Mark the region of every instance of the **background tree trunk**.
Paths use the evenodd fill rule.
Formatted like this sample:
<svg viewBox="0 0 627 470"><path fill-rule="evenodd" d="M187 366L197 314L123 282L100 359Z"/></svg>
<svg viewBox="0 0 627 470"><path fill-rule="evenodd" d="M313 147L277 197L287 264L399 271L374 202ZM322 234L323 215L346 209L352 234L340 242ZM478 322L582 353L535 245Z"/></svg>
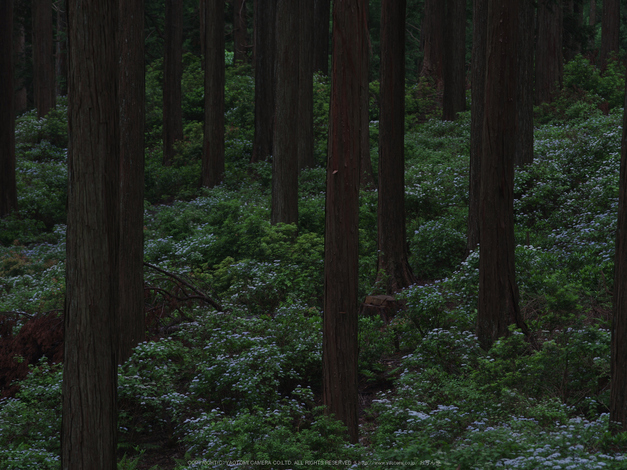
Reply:
<svg viewBox="0 0 627 470"><path fill-rule="evenodd" d="M117 329L119 270L118 264L120 227L119 220L119 112L116 89L119 57L116 53L116 31L118 27L118 2L107 0L68 0L69 61L69 113L68 192L65 330L63 380L62 469L117 469Z"/></svg>
<svg viewBox="0 0 627 470"><path fill-rule="evenodd" d="M67 15L66 0L61 0L56 4L58 5L57 14L56 50L55 60L56 68L56 91L57 95L66 96L67 94Z"/></svg>
<svg viewBox="0 0 627 470"><path fill-rule="evenodd" d="M358 211L359 207L360 153L361 92L360 81L364 59L363 44L367 30L366 2L362 0L335 0L333 4L333 23L332 76L328 154L325 236L323 345L323 399L327 411L346 424L352 444L358 442L358 332L357 325L358 303L357 297L358 277Z"/></svg>
<svg viewBox="0 0 627 470"><path fill-rule="evenodd" d="M518 69L518 90L517 94L518 106L518 130L516 144L515 162L517 166L522 166L533 162L534 141L533 128L533 83L534 50L533 46L534 36L534 23L535 13L534 0L520 0L520 12L518 24L518 50L519 54Z"/></svg>
<svg viewBox="0 0 627 470"><path fill-rule="evenodd" d="M20 114L28 109L28 98L27 89L21 76L18 70L22 67L24 67L24 63L26 62L25 33L24 25L20 23L17 27L17 40L15 46L15 59L17 59L17 64L14 63L14 72L16 71L19 73L14 73L15 87L16 88L15 95L15 113Z"/></svg>
<svg viewBox="0 0 627 470"><path fill-rule="evenodd" d="M120 58L118 88L120 112L120 244L124 249L119 258L119 306L118 327L119 335L118 361L121 365L130 357L133 348L139 343L145 341L145 330L143 270L144 251L143 246L144 192L144 147L145 103L144 30L144 0L126 0L120 2L118 37L118 49Z"/></svg>
<svg viewBox="0 0 627 470"><path fill-rule="evenodd" d="M247 19L246 0L233 0L233 29L234 51L234 64L243 64L248 62L247 48L248 44L247 39ZM219 20L224 24L224 19L222 16Z"/></svg>
<svg viewBox="0 0 627 470"><path fill-rule="evenodd" d="M444 87L443 98L443 120L454 121L458 112L464 111L466 107L465 84L465 62L466 0L445 0L446 12L445 16L446 34L444 34L444 53L443 76Z"/></svg>
<svg viewBox="0 0 627 470"><path fill-rule="evenodd" d="M0 93L0 218L17 209L16 171L15 148L15 124L14 105L15 97L13 85L13 76L14 72L13 61L13 11L14 7L13 0L0 2L0 43L2 47L0 51L0 81L3 85L3 89Z"/></svg>
<svg viewBox="0 0 627 470"><path fill-rule="evenodd" d="M34 86L34 97L35 107L37 108L38 118L44 117L56 104L56 91L54 69L53 29L52 16L52 5L51 0L32 0L33 42L33 64Z"/></svg>
<svg viewBox="0 0 627 470"><path fill-rule="evenodd" d="M361 129L360 186L362 189L375 188L376 184L374 176L370 151L370 135L369 128L370 124L369 107L369 75L370 55L369 38L366 36L363 42L363 66L361 76ZM369 9L367 3L364 8ZM366 31L367 36L369 31Z"/></svg>
<svg viewBox="0 0 627 470"><path fill-rule="evenodd" d="M313 20L314 6L312 0L299 0L300 4L299 19L300 23L299 32L299 122L298 149L298 169L311 168L315 166L314 153L313 108L313 42L314 24Z"/></svg>
<svg viewBox="0 0 627 470"><path fill-rule="evenodd" d="M331 0L314 0L314 66L314 72L319 72L324 75L328 75L329 54L329 36L330 10Z"/></svg>
<svg viewBox="0 0 627 470"><path fill-rule="evenodd" d="M479 244L480 231L479 210L481 163L485 98L485 79L487 36L487 22L488 0L473 0L473 35L471 81L471 131L469 181L469 204L468 237L466 256L476 249Z"/></svg>
<svg viewBox="0 0 627 470"><path fill-rule="evenodd" d="M445 2L441 0L425 0L424 14L422 26L421 39L421 44L423 52L423 58L420 75L432 79L437 89L441 90L443 86L444 29L444 10Z"/></svg>
<svg viewBox="0 0 627 470"><path fill-rule="evenodd" d="M607 67L607 62L612 54L618 55L619 49L620 23L620 0L603 0L602 17L602 23L601 46L599 58L599 65L602 71Z"/></svg>
<svg viewBox="0 0 627 470"><path fill-rule="evenodd" d="M165 44L164 67L163 102L163 165L169 166L174 156L174 143L183 139L181 81L182 77L182 41L183 19L183 5L182 0L165 0Z"/></svg>
<svg viewBox="0 0 627 470"><path fill-rule="evenodd" d="M563 54L562 41L563 23L562 0L538 0L538 25L535 68L535 104L538 105L545 102L551 102L553 94L557 88L562 88L563 76Z"/></svg>
<svg viewBox="0 0 627 470"><path fill-rule="evenodd" d="M255 89L255 120L253 149L251 163L265 160L272 154L273 144L275 101L275 74L274 70L275 56L275 40L276 0L255 0L254 31Z"/></svg>
<svg viewBox="0 0 627 470"><path fill-rule="evenodd" d="M484 123L483 132L483 149L481 165L480 208L480 248L478 316L477 333L480 345L487 351L498 337L506 335L510 324L514 323L523 328L518 302L519 295L515 277L514 251L515 247L513 205L514 157L516 148L518 108L516 97L518 90L518 49L517 36L519 16L519 0L489 0L488 7Z"/></svg>
<svg viewBox="0 0 627 470"><path fill-rule="evenodd" d="M405 193L404 170L405 84L405 30L406 0L381 0L381 70L380 93L378 213L378 272L383 271L386 277L387 293L391 294L414 283L415 279L408 263L404 198Z"/></svg>
<svg viewBox="0 0 627 470"><path fill-rule="evenodd" d="M204 90L205 101L204 106L205 110L202 169L202 185L211 188L222 182L225 169L224 118L225 61L224 50L224 0L206 0L205 13L206 34L204 38L206 55Z"/></svg>
<svg viewBox="0 0 627 470"><path fill-rule="evenodd" d="M297 223L298 217L298 173L299 105L299 43L296 39L299 35L299 1L293 0L277 0L276 13L276 55L275 60L276 82L275 122L273 143L272 176L272 201L271 218L272 224L283 223Z"/></svg>
<svg viewBox="0 0 627 470"><path fill-rule="evenodd" d="M611 339L611 379L610 402L610 426L613 432L622 432L627 431L627 97L626 95L623 124L619 193L618 222L616 240L613 303L613 313Z"/></svg>
<svg viewBox="0 0 627 470"><path fill-rule="evenodd" d="M590 0L589 21L589 25L593 27L596 23L596 0Z"/></svg>

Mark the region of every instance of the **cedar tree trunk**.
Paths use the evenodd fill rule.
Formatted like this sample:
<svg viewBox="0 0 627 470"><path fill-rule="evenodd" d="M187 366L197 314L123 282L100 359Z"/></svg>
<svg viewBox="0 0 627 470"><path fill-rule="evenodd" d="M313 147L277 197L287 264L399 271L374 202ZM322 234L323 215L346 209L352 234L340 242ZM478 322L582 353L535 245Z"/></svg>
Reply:
<svg viewBox="0 0 627 470"><path fill-rule="evenodd" d="M247 49L247 19L246 0L233 0L233 30L234 52L234 64L243 64L248 62ZM224 22L223 16L218 19L212 20Z"/></svg>
<svg viewBox="0 0 627 470"><path fill-rule="evenodd" d="M52 14L52 4L51 0L32 0L33 42L33 55L34 95L35 107L37 108L38 118L44 117L56 104L56 91L54 69L53 29Z"/></svg>
<svg viewBox="0 0 627 470"><path fill-rule="evenodd" d="M533 129L533 63L534 19L535 15L534 0L520 0L520 14L518 24L518 51L519 55L518 70L518 90L517 94L518 106L518 131L516 145L515 164L520 167L532 163L534 142Z"/></svg>
<svg viewBox="0 0 627 470"><path fill-rule="evenodd" d="M167 166L171 165L174 154L174 143L183 139L182 104L181 88L182 70L182 40L183 18L183 0L165 0L165 44L164 67L163 102L163 165Z"/></svg>
<svg viewBox="0 0 627 470"><path fill-rule="evenodd" d="M315 166L314 153L313 110L313 31L314 24L313 19L314 9L312 0L299 0L300 4L299 19L300 23L299 40L300 45L299 56L299 121L298 144L298 169L311 168Z"/></svg>
<svg viewBox="0 0 627 470"><path fill-rule="evenodd" d="M443 94L443 120L454 121L458 112L464 111L466 107L465 84L465 60L466 0L446 0L446 12L445 19L446 34L444 34L444 53L443 76L444 87Z"/></svg>
<svg viewBox="0 0 627 470"><path fill-rule="evenodd" d="M537 33L535 79L535 104L538 105L545 102L551 102L553 93L562 86L563 78L563 33L563 22L562 1L544 0L539 0L537 17L538 27Z"/></svg>
<svg viewBox="0 0 627 470"><path fill-rule="evenodd" d="M423 52L423 58L420 76L426 77L432 79L437 89L442 91L443 85L443 68L444 46L444 15L445 1L441 0L425 0L424 15L422 26L421 39L421 44Z"/></svg>
<svg viewBox="0 0 627 470"><path fill-rule="evenodd" d="M0 218L17 209L16 171L15 148L15 124L14 107L15 95L13 89L13 49L12 45L13 39L13 11L14 7L13 0L8 0L0 3L0 42L3 46L0 50L0 83L5 84L0 92Z"/></svg>
<svg viewBox="0 0 627 470"><path fill-rule="evenodd" d="M330 10L331 0L313 0L314 4L314 63L313 67L315 72L319 72L324 75L328 75L329 56L329 30Z"/></svg>
<svg viewBox="0 0 627 470"><path fill-rule="evenodd" d="M608 61L612 54L617 55L619 51L620 21L620 0L603 0L602 17L602 24L601 45L599 61L600 60L600 69L605 70Z"/></svg>

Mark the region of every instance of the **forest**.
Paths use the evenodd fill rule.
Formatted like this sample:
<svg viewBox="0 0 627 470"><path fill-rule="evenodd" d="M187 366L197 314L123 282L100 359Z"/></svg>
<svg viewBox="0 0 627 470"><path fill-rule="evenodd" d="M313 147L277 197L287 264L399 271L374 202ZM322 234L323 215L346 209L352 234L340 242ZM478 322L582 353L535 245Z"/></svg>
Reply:
<svg viewBox="0 0 627 470"><path fill-rule="evenodd" d="M615 0L69 0L0 1L0 140L0 469L241 470L354 469L627 469L627 7Z"/></svg>

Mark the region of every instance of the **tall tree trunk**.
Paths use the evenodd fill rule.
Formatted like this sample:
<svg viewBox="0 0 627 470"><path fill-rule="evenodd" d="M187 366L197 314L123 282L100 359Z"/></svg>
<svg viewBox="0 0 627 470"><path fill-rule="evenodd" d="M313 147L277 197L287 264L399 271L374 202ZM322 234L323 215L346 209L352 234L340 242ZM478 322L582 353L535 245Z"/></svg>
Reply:
<svg viewBox="0 0 627 470"><path fill-rule="evenodd" d="M276 17L276 56L275 60L276 82L276 89L274 143L272 165L272 203L271 218L272 224L283 223L297 223L298 217L298 151L299 111L299 43L294 38L298 38L299 22L299 2L295 0L277 0Z"/></svg>
<svg viewBox="0 0 627 470"><path fill-rule="evenodd" d="M469 204L468 237L466 255L475 250L479 244L480 230L479 208L481 165L485 100L485 79L486 61L488 0L473 0L473 35L471 81L471 131L469 181Z"/></svg>
<svg viewBox="0 0 627 470"><path fill-rule="evenodd" d="M379 149L378 222L378 272L383 272L386 277L387 293L391 294L414 283L415 279L408 264L404 198L405 194L404 169L405 87L405 30L406 0L381 0L381 71L380 94Z"/></svg>
<svg viewBox="0 0 627 470"><path fill-rule="evenodd" d="M204 88L205 102L205 113L202 168L202 185L211 188L222 182L225 169L224 116L225 61L224 50L224 0L206 0L205 10L206 36L202 39L205 43L206 59Z"/></svg>
<svg viewBox="0 0 627 470"><path fill-rule="evenodd" d="M611 379L610 402L610 426L613 432L627 432L627 95L626 95L623 125L619 190L618 223L616 237L612 327L611 336Z"/></svg>
<svg viewBox="0 0 627 470"><path fill-rule="evenodd" d="M518 50L519 54L518 69L518 89L517 93L518 107L518 128L516 144L515 163L520 167L532 163L534 146L533 125L533 83L534 50L533 46L534 36L534 23L535 13L534 0L520 0L520 14L518 22Z"/></svg>
<svg viewBox="0 0 627 470"><path fill-rule="evenodd" d="M15 94L15 113L20 114L28 109L28 96L26 87L21 72L26 62L25 32L24 25L20 23L17 27L18 32L17 35L17 40L15 46L16 55L14 56L17 60L17 64L14 64L14 68L17 72L14 76L16 89Z"/></svg>
<svg viewBox="0 0 627 470"><path fill-rule="evenodd" d="M243 64L248 62L247 49L247 21L246 0L233 0L233 20L234 60L234 64ZM223 16L220 20L224 22Z"/></svg>
<svg viewBox="0 0 627 470"><path fill-rule="evenodd" d="M312 0L299 0L300 4L299 18L300 26L299 45L299 118L298 153L298 169L311 168L315 166L314 153L313 110L313 30L314 25L313 20L314 9Z"/></svg>
<svg viewBox="0 0 627 470"><path fill-rule="evenodd" d="M376 184L374 176L370 151L370 136L369 129L370 125L369 106L370 95L369 94L369 68L370 56L369 37L367 36L363 42L363 65L361 77L361 136L360 179L360 187L363 189L375 188ZM370 8L366 3L365 8ZM368 35L369 31L366 31L365 35Z"/></svg>
<svg viewBox="0 0 627 470"><path fill-rule="evenodd" d="M594 26L596 23L596 0L590 0L589 22L589 26Z"/></svg>
<svg viewBox="0 0 627 470"><path fill-rule="evenodd" d="M34 86L34 95L35 107L37 108L38 118L44 117L56 104L56 91L54 71L53 29L52 16L52 5L51 0L32 0L33 42L33 64Z"/></svg>
<svg viewBox="0 0 627 470"><path fill-rule="evenodd" d="M423 58L420 75L432 79L438 90L443 89L443 68L444 46L444 10L445 2L441 0L425 0L424 13L421 36L421 44L423 52Z"/></svg>
<svg viewBox="0 0 627 470"><path fill-rule="evenodd" d="M183 18L183 0L165 0L165 44L164 67L163 102L163 165L167 166L171 165L174 154L174 143L183 139L182 106L181 84L182 74L182 40Z"/></svg>
<svg viewBox="0 0 627 470"><path fill-rule="evenodd" d="M119 2L107 0L68 0L69 62L69 113L68 192L65 330L63 379L62 468L70 470L92 468L113 470L117 468L117 348L118 335L117 328L119 277L119 183L119 113L117 89L119 57L116 53L116 31L118 27Z"/></svg>
<svg viewBox="0 0 627 470"><path fill-rule="evenodd" d="M360 165L360 107L362 103L360 81L364 55L363 50L367 29L366 0L334 0L333 5L333 22L332 77L328 150L325 237L323 347L323 399L328 413L332 413L347 426L351 443L358 443L358 330L357 325L358 303L357 295L358 281L358 224Z"/></svg>
<svg viewBox="0 0 627 470"><path fill-rule="evenodd" d="M562 41L563 23L562 0L555 1L551 0L538 0L538 25L535 66L535 104L538 105L544 102L551 102L554 92L562 87L563 77L563 54Z"/></svg>
<svg viewBox="0 0 627 470"><path fill-rule="evenodd" d="M324 75L328 75L329 54L329 30L330 10L331 0L314 0L314 63L313 67L315 72L319 72Z"/></svg>
<svg viewBox="0 0 627 470"><path fill-rule="evenodd" d="M14 105L15 97L13 85L13 77L14 73L13 60L13 13L14 7L13 0L0 2L0 42L3 46L0 50L0 83L4 84L3 89L0 93L0 218L17 209L16 169L15 150L15 124Z"/></svg>
<svg viewBox="0 0 627 470"><path fill-rule="evenodd" d="M600 67L603 71L607 67L607 63L612 54L618 55L619 49L620 23L620 0L603 0L602 17L602 25L601 46L599 59L600 63Z"/></svg>
<svg viewBox="0 0 627 470"><path fill-rule="evenodd" d="M443 76L444 87L443 98L443 120L454 121L458 112L464 111L466 107L465 84L465 60L466 0L445 0L446 34L444 34L444 53Z"/></svg>
<svg viewBox="0 0 627 470"><path fill-rule="evenodd" d="M520 10L518 0L489 0L488 6L483 150L481 163L479 292L477 333L480 345L485 349L489 349L498 337L506 335L510 324L516 324L526 331L518 305L519 295L515 277L514 251L515 247L513 206L514 156L516 148L518 111L516 97L518 90L518 50L517 35Z"/></svg>
<svg viewBox="0 0 627 470"><path fill-rule="evenodd" d="M118 52L120 57L118 87L120 114L120 243L124 250L119 259L119 292L120 304L118 322L119 339L118 360L120 364L124 363L130 356L134 347L145 340L145 328L143 271L144 169L145 97L144 37L144 0L127 0L119 2Z"/></svg>
<svg viewBox="0 0 627 470"><path fill-rule="evenodd" d="M61 0L58 2L57 15L57 26L56 49L55 61L56 65L56 90L57 94L63 96L67 95L67 21L66 0Z"/></svg>
<svg viewBox="0 0 627 470"><path fill-rule="evenodd" d="M273 144L275 101L275 73L274 69L275 59L275 40L276 0L255 0L254 31L255 89L255 123L253 148L251 163L265 160L272 154Z"/></svg>

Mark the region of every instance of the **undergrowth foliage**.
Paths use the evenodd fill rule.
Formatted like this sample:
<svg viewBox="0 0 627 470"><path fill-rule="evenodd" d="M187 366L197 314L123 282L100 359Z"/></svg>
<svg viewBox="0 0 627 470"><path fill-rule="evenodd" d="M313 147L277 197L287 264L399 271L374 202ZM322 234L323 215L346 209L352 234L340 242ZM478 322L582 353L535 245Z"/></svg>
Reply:
<svg viewBox="0 0 627 470"><path fill-rule="evenodd" d="M321 408L322 322L326 137L330 85L324 76L315 77L315 155L320 166L299 174L299 224L270 225L271 162L251 164L254 81L249 67L226 67L227 162L224 184L210 190L199 188L202 147L202 73L199 59L187 53L183 80L185 136L170 167L161 166L161 80L163 64L156 60L147 69L146 199L144 216L146 305L151 340L137 346L131 358L119 368L120 468L132 469L150 452L169 452L176 458L175 469L234 468L214 461L316 461L312 468L380 468L403 462L413 468L498 469L624 469L627 436L608 434L610 322L622 115L621 67L615 62L602 74L580 56L565 67L565 87L552 106L537 107L534 163L516 170L514 194L517 274L522 313L532 333L532 343L514 328L485 353L474 335L478 293L480 248L466 256L470 114L463 112L455 123L437 120L437 91L425 80L407 86L406 203L409 262L419 281L397 295L404 308L389 317L363 316L359 319L359 371L363 402L360 445L348 445L345 428ZM0 310L21 318L8 334L15 334L32 316L63 309L65 291L66 103L60 98L58 109L40 121L32 111L19 117L16 129L20 211L0 221ZM0 399L0 467L10 469L58 469L62 366L43 359L34 365L15 396ZM368 188L360 194L359 296L382 293L377 278L377 190ZM377 169L378 82L370 84L371 156ZM306 468L295 464L240 464L237 469ZM186 296L190 285L203 295ZM208 305L208 297L220 305L219 311Z"/></svg>

